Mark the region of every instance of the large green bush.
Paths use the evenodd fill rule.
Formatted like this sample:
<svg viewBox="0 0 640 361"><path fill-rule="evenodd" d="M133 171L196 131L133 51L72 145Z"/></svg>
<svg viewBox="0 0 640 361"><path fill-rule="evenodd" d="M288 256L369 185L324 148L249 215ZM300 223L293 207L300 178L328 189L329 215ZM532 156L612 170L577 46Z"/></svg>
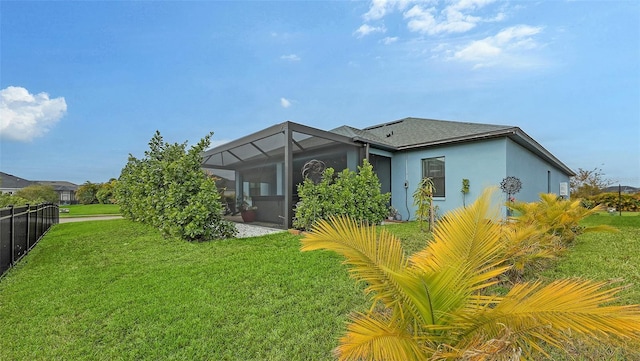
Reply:
<svg viewBox="0 0 640 361"><path fill-rule="evenodd" d="M143 159L138 159L131 155L128 162L122 171L115 188L115 197L124 216L133 220L150 224L158 228L166 236L178 237L190 241L200 241L232 237L237 232L235 226L222 218L222 205L214 180L201 169L201 154L209 146L212 133L204 138L196 145L186 152L186 143L165 143L160 133L156 132L149 144L150 148Z"/></svg>
<svg viewBox="0 0 640 361"><path fill-rule="evenodd" d="M310 229L315 222L322 219L327 219L331 216L348 216L353 219L371 224L378 224L385 218L388 212L389 193L382 194L379 179L373 171L371 164L365 159L362 166L358 167L358 172L346 169L336 175L334 168L328 168L323 172L321 180L316 184L310 179L305 179L303 183L298 186L298 193L300 200L296 208L293 226L299 229Z"/></svg>

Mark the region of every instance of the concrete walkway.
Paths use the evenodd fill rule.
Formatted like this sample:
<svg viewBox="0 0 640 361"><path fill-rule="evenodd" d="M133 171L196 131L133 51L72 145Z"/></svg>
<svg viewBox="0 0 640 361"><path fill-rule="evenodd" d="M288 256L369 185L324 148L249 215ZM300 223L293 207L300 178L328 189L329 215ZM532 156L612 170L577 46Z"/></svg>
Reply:
<svg viewBox="0 0 640 361"><path fill-rule="evenodd" d="M285 232L285 230L281 229L266 227L262 225L256 225L241 223L234 222L238 233L235 238L243 238L254 237L269 234L276 233ZM123 217L118 215L105 215L101 216L74 217L66 218L59 218L59 224L68 223L90 221L102 220L106 220L123 219Z"/></svg>
<svg viewBox="0 0 640 361"><path fill-rule="evenodd" d="M121 219L124 217L117 215L106 215L102 216L98 216L76 217L64 218L60 217L59 222L60 224L64 223L81 222L85 221L106 220Z"/></svg>

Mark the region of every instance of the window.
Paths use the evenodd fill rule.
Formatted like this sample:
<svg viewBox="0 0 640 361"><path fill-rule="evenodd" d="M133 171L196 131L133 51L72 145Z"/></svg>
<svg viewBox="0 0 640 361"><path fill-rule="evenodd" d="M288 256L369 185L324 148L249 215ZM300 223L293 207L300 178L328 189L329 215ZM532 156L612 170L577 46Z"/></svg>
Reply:
<svg viewBox="0 0 640 361"><path fill-rule="evenodd" d="M437 157L433 158L422 159L422 177L430 177L433 181L435 188L434 197L445 197L445 157Z"/></svg>

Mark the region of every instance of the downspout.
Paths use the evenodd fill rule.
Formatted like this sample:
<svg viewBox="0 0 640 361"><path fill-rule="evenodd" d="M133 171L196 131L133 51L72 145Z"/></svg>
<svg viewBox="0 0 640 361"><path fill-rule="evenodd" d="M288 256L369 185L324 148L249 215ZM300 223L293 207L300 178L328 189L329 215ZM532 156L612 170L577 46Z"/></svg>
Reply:
<svg viewBox="0 0 640 361"><path fill-rule="evenodd" d="M411 221L411 213L408 204L408 190L409 186L408 177L408 154L405 153L405 179L404 183L405 193L405 205L407 212L408 216L407 221Z"/></svg>
<svg viewBox="0 0 640 361"><path fill-rule="evenodd" d="M365 157L364 157L369 163L370 159L370 145L368 142L364 144L365 150Z"/></svg>
<svg viewBox="0 0 640 361"><path fill-rule="evenodd" d="M287 125L284 128L285 141L284 148L284 171L285 175L284 180L284 223L285 229L292 228L293 208L293 153L291 145L293 139L292 136L291 130Z"/></svg>

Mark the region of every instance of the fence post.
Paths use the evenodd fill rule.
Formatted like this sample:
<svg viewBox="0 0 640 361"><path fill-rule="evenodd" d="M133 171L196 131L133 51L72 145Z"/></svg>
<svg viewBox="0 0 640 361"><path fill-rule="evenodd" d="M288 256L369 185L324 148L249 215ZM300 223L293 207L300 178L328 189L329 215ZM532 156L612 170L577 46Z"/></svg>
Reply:
<svg viewBox="0 0 640 361"><path fill-rule="evenodd" d="M9 234L10 232L11 262L11 266L13 266L15 262L15 230L14 219L15 209L13 205L9 205L10 209L10 229Z"/></svg>
<svg viewBox="0 0 640 361"><path fill-rule="evenodd" d="M30 250L32 246L31 244L30 235L30 212L31 208L30 204L27 203L26 206L27 207L26 212L27 217L26 218L26 233L27 245L27 249Z"/></svg>

